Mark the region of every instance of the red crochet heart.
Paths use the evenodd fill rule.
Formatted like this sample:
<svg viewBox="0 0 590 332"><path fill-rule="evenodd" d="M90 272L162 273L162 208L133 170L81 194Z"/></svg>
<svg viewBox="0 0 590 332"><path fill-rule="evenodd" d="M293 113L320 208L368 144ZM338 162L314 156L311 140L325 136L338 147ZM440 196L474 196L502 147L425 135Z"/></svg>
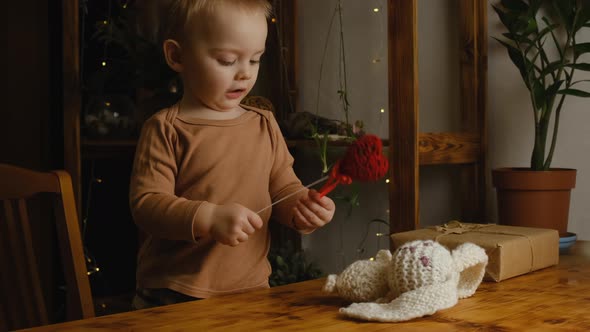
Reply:
<svg viewBox="0 0 590 332"><path fill-rule="evenodd" d="M328 180L319 191L322 197L334 189L339 184L350 184L352 180L367 181L376 181L385 175L388 170L388 160L382 153L382 143L379 137L372 135L364 135L351 144L347 150L343 158L337 161L332 168Z"/></svg>
<svg viewBox="0 0 590 332"><path fill-rule="evenodd" d="M388 170L388 160L383 154L383 149L381 139L374 135L368 134L359 138L354 142L350 146L341 160L340 167L340 173L349 176L354 180L367 181L376 181L385 175Z"/></svg>

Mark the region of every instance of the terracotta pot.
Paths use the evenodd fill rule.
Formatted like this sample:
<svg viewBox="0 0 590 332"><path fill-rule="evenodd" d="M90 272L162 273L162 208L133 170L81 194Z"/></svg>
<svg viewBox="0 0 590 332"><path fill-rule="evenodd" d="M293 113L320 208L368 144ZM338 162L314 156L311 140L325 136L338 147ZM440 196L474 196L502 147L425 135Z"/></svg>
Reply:
<svg viewBox="0 0 590 332"><path fill-rule="evenodd" d="M492 180L497 193L498 216L500 224L518 226L546 228L559 230L560 237L566 235L569 215L571 189L575 187L576 169L555 168L548 171L533 171L527 168L500 168L492 170Z"/></svg>

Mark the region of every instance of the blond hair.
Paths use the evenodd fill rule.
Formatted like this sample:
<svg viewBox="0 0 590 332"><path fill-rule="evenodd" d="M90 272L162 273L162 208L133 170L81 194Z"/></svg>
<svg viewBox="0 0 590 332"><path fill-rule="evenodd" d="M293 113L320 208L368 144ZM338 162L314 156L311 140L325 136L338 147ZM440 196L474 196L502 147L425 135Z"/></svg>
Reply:
<svg viewBox="0 0 590 332"><path fill-rule="evenodd" d="M215 13L222 4L256 12L262 12L266 18L270 17L272 11L270 2L267 0L145 0L144 4L141 9L143 12L142 18L144 35L153 41L161 45L167 39L182 40L188 22L192 19L206 17Z"/></svg>

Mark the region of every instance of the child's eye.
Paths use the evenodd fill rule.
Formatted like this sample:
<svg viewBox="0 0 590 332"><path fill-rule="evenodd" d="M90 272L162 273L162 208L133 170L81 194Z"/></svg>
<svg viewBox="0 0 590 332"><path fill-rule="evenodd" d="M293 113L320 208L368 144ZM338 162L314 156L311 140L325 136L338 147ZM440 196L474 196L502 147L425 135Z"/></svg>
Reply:
<svg viewBox="0 0 590 332"><path fill-rule="evenodd" d="M224 66L230 66L234 64L235 64L236 60L230 61L225 60L221 59L217 59L218 63Z"/></svg>
<svg viewBox="0 0 590 332"><path fill-rule="evenodd" d="M260 62L260 60L250 60L250 63L254 65L261 63Z"/></svg>

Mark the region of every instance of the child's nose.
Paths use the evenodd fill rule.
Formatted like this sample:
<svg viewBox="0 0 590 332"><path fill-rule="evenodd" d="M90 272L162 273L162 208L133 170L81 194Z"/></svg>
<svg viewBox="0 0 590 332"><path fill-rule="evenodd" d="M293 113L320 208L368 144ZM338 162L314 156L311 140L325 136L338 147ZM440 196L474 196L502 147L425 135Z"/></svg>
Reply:
<svg viewBox="0 0 590 332"><path fill-rule="evenodd" d="M252 77L253 69L249 63L248 63L240 66L238 71L236 74L236 79L239 80L247 80L251 78Z"/></svg>

